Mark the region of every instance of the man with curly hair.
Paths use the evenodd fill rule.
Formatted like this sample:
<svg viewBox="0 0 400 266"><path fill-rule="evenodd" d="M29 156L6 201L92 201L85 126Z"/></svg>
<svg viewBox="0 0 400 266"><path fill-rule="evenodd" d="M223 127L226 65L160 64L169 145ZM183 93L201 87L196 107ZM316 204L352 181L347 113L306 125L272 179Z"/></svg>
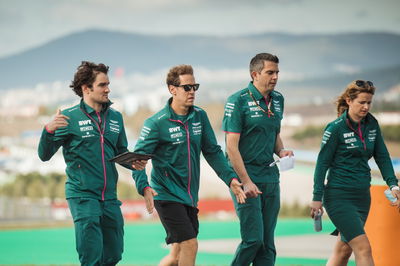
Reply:
<svg viewBox="0 0 400 266"><path fill-rule="evenodd" d="M109 86L108 69L106 65L83 61L78 68L70 87L81 99L80 103L63 111L58 110L56 116L47 124L43 130L38 149L39 158L43 161L48 161L62 145L66 168L67 179L65 193L75 226L76 246L81 265L116 265L121 259L123 248L123 219L120 207L121 203L117 198L116 188L117 186L118 174L114 163L108 160L119 154L127 151L127 141L121 113L110 107L112 103L108 96L110 92ZM136 169L140 170L145 167L146 161L139 161L125 167L132 170Z"/></svg>

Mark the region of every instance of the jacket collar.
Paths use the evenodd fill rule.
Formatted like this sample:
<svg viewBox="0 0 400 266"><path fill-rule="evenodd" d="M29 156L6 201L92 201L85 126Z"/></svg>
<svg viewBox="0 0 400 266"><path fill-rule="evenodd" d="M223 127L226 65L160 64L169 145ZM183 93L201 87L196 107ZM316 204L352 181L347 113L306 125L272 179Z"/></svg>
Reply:
<svg viewBox="0 0 400 266"><path fill-rule="evenodd" d="M357 126L359 124L353 121L352 121L348 114L348 110L345 110L341 116L340 117L345 124L349 123L353 126ZM371 119L372 115L368 112L368 113L365 118L364 117L361 121L361 124L365 124ZM349 122L346 122L347 121Z"/></svg>
<svg viewBox="0 0 400 266"><path fill-rule="evenodd" d="M179 120L178 117L178 116L173 110L171 107L171 105L173 98L169 98L165 107L164 108L165 111L169 119L174 120ZM187 120L191 119L194 115L194 108L193 106L189 108L189 111L187 116ZM181 121L184 122L186 121Z"/></svg>
<svg viewBox="0 0 400 266"><path fill-rule="evenodd" d="M249 90L256 100L263 100L264 98L264 97L254 85L252 81L250 83L249 81L248 88ZM272 98L273 96L274 91L272 91L269 93L269 97Z"/></svg>
<svg viewBox="0 0 400 266"><path fill-rule="evenodd" d="M91 107L85 103L83 99L81 99L80 104L81 109L82 109L88 113L89 114L96 113L96 111ZM110 101L108 102L103 104L103 106L101 112L103 112L107 110L113 103Z"/></svg>

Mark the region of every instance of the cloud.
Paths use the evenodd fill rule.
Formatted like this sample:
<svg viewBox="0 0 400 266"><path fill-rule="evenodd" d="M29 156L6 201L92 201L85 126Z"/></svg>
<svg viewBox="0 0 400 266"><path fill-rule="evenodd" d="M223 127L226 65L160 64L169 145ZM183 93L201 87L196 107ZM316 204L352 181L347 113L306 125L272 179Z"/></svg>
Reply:
<svg viewBox="0 0 400 266"><path fill-rule="evenodd" d="M351 65L343 64L335 64L333 67L334 70L342 73L349 74L355 74L360 72L361 71L360 67Z"/></svg>
<svg viewBox="0 0 400 266"><path fill-rule="evenodd" d="M342 0L330 1L308 0L286 0L276 1L254 0L250 1L234 0L161 0L141 1L121 0L117 1L107 0L40 0L30 1L16 0L10 1L0 0L0 35L4 41L0 42L0 56L18 52L38 45L61 36L86 29L95 28L151 34L182 34L227 35L256 34L266 32L314 33L330 33L354 31L383 31L400 33L400 0L356 0L350 1Z"/></svg>

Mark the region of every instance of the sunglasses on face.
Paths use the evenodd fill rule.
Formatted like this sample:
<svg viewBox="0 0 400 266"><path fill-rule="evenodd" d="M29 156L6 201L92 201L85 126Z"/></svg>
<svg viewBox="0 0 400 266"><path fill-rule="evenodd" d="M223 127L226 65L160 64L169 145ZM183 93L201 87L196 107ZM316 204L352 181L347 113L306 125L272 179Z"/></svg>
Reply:
<svg viewBox="0 0 400 266"><path fill-rule="evenodd" d="M175 87L182 87L186 93L187 92L188 92L192 90L192 88L195 92L196 91L199 89L200 84L187 84L185 85L175 85Z"/></svg>
<svg viewBox="0 0 400 266"><path fill-rule="evenodd" d="M374 86L372 82L370 81L356 80L355 83L358 87L364 87L365 89L365 84L367 84L371 87Z"/></svg>

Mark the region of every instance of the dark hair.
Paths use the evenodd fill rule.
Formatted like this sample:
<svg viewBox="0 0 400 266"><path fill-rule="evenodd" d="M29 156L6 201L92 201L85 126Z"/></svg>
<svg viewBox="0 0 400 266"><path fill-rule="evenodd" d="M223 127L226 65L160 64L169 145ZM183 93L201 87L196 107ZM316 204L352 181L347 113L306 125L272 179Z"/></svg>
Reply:
<svg viewBox="0 0 400 266"><path fill-rule="evenodd" d="M259 53L251 59L249 68L250 72L250 76L252 72L261 72L264 67L264 61L270 61L278 64L279 62L279 58L275 55L273 55L269 53Z"/></svg>
<svg viewBox="0 0 400 266"><path fill-rule="evenodd" d="M87 85L90 89L91 88L95 80L97 75L101 72L107 75L109 68L109 67L101 63L100 64L96 64L92 62L84 61L83 60L80 66L78 66L77 71L74 76L74 80L72 81L70 86L72 89L78 96L83 97L82 88L83 85Z"/></svg>
<svg viewBox="0 0 400 266"><path fill-rule="evenodd" d="M181 75L190 74L188 75L193 75L193 69L191 65L186 65L182 64L171 68L168 73L167 76L166 81L167 85L173 85L175 86L180 85L180 80L179 76Z"/></svg>
<svg viewBox="0 0 400 266"><path fill-rule="evenodd" d="M337 99L335 103L336 103L337 107L337 112L338 116L342 115L349 107L346 101L348 99L353 100L357 98L360 93L368 93L374 95L376 89L372 82L365 81L361 80L354 80L346 86L345 90Z"/></svg>

